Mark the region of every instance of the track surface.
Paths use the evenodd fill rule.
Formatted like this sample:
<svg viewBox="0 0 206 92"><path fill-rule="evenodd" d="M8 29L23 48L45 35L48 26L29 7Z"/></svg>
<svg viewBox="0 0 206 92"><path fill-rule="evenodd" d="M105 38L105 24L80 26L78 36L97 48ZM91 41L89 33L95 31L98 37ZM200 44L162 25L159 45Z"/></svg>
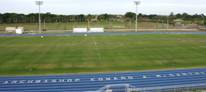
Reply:
<svg viewBox="0 0 206 92"><path fill-rule="evenodd" d="M95 92L101 92L106 90L104 89L111 89L115 92L124 92L126 87L142 90L148 89L148 90L172 88L173 87L202 87L202 86L206 87L206 69L190 69L188 70L174 70L162 71L140 72L133 72L121 73L99 74L85 74L63 75L41 76L28 76L6 77L0 77L0 92L88 92L86 91ZM104 33L90 33L87 35L118 35L149 34L195 34L206 35L206 32L108 32ZM79 34L73 33L67 33L65 34L25 34L21 35L11 34L0 34L0 37L4 37L25 36L81 36L87 33L83 33Z"/></svg>
<svg viewBox="0 0 206 92"><path fill-rule="evenodd" d="M0 77L0 92L89 92L103 92L104 88L105 87L107 86L114 91L111 92L123 92L120 87L127 86L129 85L130 88L142 89L142 88L146 89L147 88L151 90L152 90L159 87L162 88L179 87L184 86L189 87L202 86L206 86L206 69L184 69L182 70L169 70L165 71L137 72L114 73L105 74L101 73L97 74L76 74L62 75L40 76L24 76L8 77L4 76Z"/></svg>
<svg viewBox="0 0 206 92"><path fill-rule="evenodd" d="M96 33L76 33L68 32L66 33L61 33L63 34L58 33L54 34L56 33L42 34L24 34L20 35L16 34L0 34L0 37L7 37L22 36L84 36L85 34L92 35L131 35L146 34L193 34L206 35L206 32L112 32Z"/></svg>

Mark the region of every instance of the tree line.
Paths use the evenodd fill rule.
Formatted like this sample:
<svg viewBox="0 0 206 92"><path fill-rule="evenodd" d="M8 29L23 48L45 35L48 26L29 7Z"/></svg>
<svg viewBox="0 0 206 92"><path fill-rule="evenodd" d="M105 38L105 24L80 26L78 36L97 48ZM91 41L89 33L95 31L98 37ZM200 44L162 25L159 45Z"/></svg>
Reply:
<svg viewBox="0 0 206 92"><path fill-rule="evenodd" d="M136 15L135 13L131 12L127 12L126 14L122 15L105 14L95 15L90 15L92 14L86 15L81 14L79 15L60 15L48 13L45 13L41 14L42 22L51 23L58 23L75 22L86 22L93 19L95 21L135 21ZM151 14L152 15L142 14L140 13L138 16L139 21L145 21L158 22L163 21L165 22L169 20L171 22L176 19L181 19L185 21L190 21L194 22L197 21L201 21L205 20L205 15L203 14L196 14L192 15L185 13L179 14L181 13L176 14L172 13L168 16ZM37 13L25 14L10 13L6 13L2 14L0 12L0 23L37 23L38 21L38 15Z"/></svg>
<svg viewBox="0 0 206 92"><path fill-rule="evenodd" d="M167 15L158 15L154 14L148 15L139 13L141 14L138 15L138 19L139 21L143 21L158 22L162 22L166 23L168 21L171 23L175 21L173 20L180 19L184 21L190 21L190 23L197 23L202 24L204 22L205 25L206 23L206 16L203 14L196 14L192 15L185 13L180 13L174 14L172 11L169 16ZM129 12L125 14L125 17L130 19L134 21L135 21L136 14L132 12Z"/></svg>

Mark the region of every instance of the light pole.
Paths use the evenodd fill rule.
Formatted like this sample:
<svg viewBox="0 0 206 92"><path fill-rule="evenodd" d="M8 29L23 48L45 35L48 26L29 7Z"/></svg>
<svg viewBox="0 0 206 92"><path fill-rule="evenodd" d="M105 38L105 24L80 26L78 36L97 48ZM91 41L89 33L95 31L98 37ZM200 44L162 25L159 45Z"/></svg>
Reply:
<svg viewBox="0 0 206 92"><path fill-rule="evenodd" d="M39 9L39 14L38 18L39 26L39 33L41 33L41 5L43 5L43 1L36 1L36 5L38 5Z"/></svg>
<svg viewBox="0 0 206 92"><path fill-rule="evenodd" d="M167 31L169 28L169 14L167 17Z"/></svg>
<svg viewBox="0 0 206 92"><path fill-rule="evenodd" d="M203 20L203 26L205 22L205 15L203 14L201 14L201 16Z"/></svg>
<svg viewBox="0 0 206 92"><path fill-rule="evenodd" d="M138 6L140 3L140 1L134 1L134 2L136 6L136 17L135 28L135 32L137 32L138 24Z"/></svg>

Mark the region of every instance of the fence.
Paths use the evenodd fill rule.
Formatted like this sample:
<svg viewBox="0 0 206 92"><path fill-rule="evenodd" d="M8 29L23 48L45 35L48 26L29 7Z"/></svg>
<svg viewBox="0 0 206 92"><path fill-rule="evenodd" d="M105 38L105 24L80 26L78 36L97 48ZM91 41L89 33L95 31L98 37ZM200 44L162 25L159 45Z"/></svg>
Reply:
<svg viewBox="0 0 206 92"><path fill-rule="evenodd" d="M204 84L198 84L182 85L167 86L161 87L153 87L139 88L135 88L135 87L128 84L112 85L108 85L95 92L206 92L206 83L202 83Z"/></svg>

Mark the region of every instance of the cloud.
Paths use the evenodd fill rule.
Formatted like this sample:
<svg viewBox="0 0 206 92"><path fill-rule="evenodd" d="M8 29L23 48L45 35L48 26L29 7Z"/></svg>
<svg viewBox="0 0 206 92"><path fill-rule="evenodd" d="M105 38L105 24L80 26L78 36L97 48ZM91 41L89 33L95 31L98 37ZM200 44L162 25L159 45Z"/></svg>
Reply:
<svg viewBox="0 0 206 92"><path fill-rule="evenodd" d="M107 13L118 14L122 14L128 11L134 11L135 7L133 1L135 0L42 0L44 1L44 5L42 7L42 11L45 12L49 12L59 14L92 14ZM142 2L139 6L139 10L141 13L154 14L169 14L170 12L174 12L178 13L187 12L192 14L199 13L205 13L206 5L205 7L206 0L139 0ZM30 13L37 12L37 8L35 4L35 0L0 0L0 13L10 12L25 13Z"/></svg>

